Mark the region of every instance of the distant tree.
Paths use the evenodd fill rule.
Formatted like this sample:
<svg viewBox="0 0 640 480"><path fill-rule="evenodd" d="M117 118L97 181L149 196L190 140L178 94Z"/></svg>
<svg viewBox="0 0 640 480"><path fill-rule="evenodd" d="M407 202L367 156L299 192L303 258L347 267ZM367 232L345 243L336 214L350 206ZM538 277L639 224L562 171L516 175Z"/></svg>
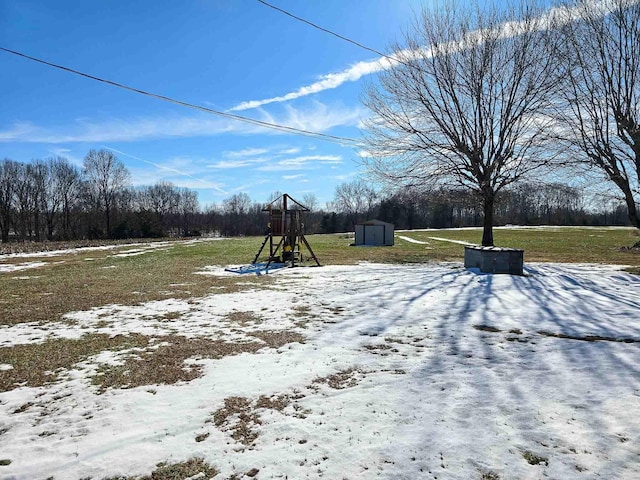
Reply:
<svg viewBox="0 0 640 480"><path fill-rule="evenodd" d="M40 160L36 160L27 166L27 175L30 177L31 193L32 200L31 205L31 214L33 222L33 231L35 240L40 242L43 228L41 221L44 217L47 208L48 192L47 187L50 183L48 164Z"/></svg>
<svg viewBox="0 0 640 480"><path fill-rule="evenodd" d="M166 234L170 227L169 223L172 218L178 215L178 211L180 200L180 193L179 189L169 182L164 182L160 181L153 185L142 187L138 193L138 200L139 206L144 213L149 213L153 227L154 235L162 235Z"/></svg>
<svg viewBox="0 0 640 480"><path fill-rule="evenodd" d="M484 215L482 245L493 245L493 220L496 195L504 188L549 163L549 154L545 151L547 122L545 118L555 86L555 61L549 53L555 37L548 32L548 18L544 18L539 9L523 2L514 6L465 8L465 2L451 2L425 8L402 46L395 47L391 55L393 65L379 75L379 83L371 86L366 93L365 104L373 114L367 123L365 164L375 177L395 186L403 185L420 187L439 182L473 191L481 201Z"/></svg>
<svg viewBox="0 0 640 480"><path fill-rule="evenodd" d="M97 209L103 213L106 236L111 237L111 228L112 212L115 206L119 191L128 185L130 175L124 164L110 151L105 149L97 150L91 149L86 155L84 160L83 173L85 177L87 186L87 191L91 196L93 202Z"/></svg>
<svg viewBox="0 0 640 480"><path fill-rule="evenodd" d="M319 203L317 196L313 193L307 193L303 195L302 200L303 205L307 207L310 211L315 211L318 209Z"/></svg>
<svg viewBox="0 0 640 480"><path fill-rule="evenodd" d="M15 216L15 226L20 239L24 241L32 236L33 230L33 212L35 208L34 197L35 199L35 193L40 188L36 185L31 164L18 163L14 186L15 204L16 215Z"/></svg>
<svg viewBox="0 0 640 480"><path fill-rule="evenodd" d="M628 218L635 227L640 229L640 5L636 0L616 0L600 3L587 0L577 0L566 5L574 11L577 20L564 26L558 56L560 61L563 92L566 103L560 113L560 137L581 153L587 166L594 167L619 188L627 208ZM609 13L602 11L605 7L610 9Z"/></svg>
<svg viewBox="0 0 640 480"><path fill-rule="evenodd" d="M352 181L340 184L335 188L333 205L336 210L347 215L350 223L350 228L353 228L358 221L361 214L371 211L377 196L375 190L362 179Z"/></svg>
<svg viewBox="0 0 640 480"><path fill-rule="evenodd" d="M5 158L0 164L0 238L3 243L9 242L9 235L14 223L13 213L14 209L14 198L15 188L18 182L19 163Z"/></svg>
<svg viewBox="0 0 640 480"><path fill-rule="evenodd" d="M282 209L283 207L283 203L282 198L283 194L281 191L277 190L275 191L270 193L268 197L267 198L266 204L272 206L272 208L278 209Z"/></svg>
<svg viewBox="0 0 640 480"><path fill-rule="evenodd" d="M50 183L47 187L51 190L48 195L47 220L49 233L51 236L54 225L56 211L60 208L61 222L61 237L66 240L74 237L73 228L76 219L72 218L72 212L79 202L80 198L81 175L79 170L64 157L56 157L49 160Z"/></svg>
<svg viewBox="0 0 640 480"><path fill-rule="evenodd" d="M252 208L252 202L249 196L245 193L238 193L224 200L222 205L224 216L223 234L229 236L236 236L242 234L246 235L249 230L249 214Z"/></svg>
<svg viewBox="0 0 640 480"><path fill-rule="evenodd" d="M225 213L230 214L241 215L248 212L250 208L252 203L250 197L245 193L239 193L233 195L227 199L223 200L223 209Z"/></svg>
<svg viewBox="0 0 640 480"><path fill-rule="evenodd" d="M184 188L179 190L178 212L180 217L180 222L182 233L182 235L192 235L195 233L192 229L192 224L195 217L199 210L198 193L194 191Z"/></svg>

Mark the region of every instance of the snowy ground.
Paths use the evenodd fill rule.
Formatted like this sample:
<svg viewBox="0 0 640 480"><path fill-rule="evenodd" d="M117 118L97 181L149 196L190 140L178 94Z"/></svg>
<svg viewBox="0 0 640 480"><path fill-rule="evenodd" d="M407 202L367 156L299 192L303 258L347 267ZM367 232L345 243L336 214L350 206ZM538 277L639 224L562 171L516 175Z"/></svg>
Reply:
<svg viewBox="0 0 640 480"><path fill-rule="evenodd" d="M204 367L204 375L187 383L108 390L100 395L89 379L100 363L119 362L117 353L98 355L69 371L62 381L46 387L20 388L0 395L0 459L12 460L0 469L0 478L33 479L70 479L149 474L158 462L179 462L199 456L220 471L219 480L257 470L255 478L532 479L640 478L640 279L606 266L545 264L528 264L525 277L479 274L456 265L365 265L288 269L275 274L276 286L186 300L171 299L134 307L111 305L68 315L71 322L45 325L23 324L0 328L2 346L41 342L50 337L76 338L85 333L177 334L242 342L252 330L292 330L304 334L307 341L214 360L193 360ZM234 312L250 312L262 321L230 325L227 314ZM237 402L244 414L214 416ZM251 433L251 441L240 442L242 428ZM242 276L237 282L254 283L253 277ZM215 275L222 271L212 267L203 273Z"/></svg>

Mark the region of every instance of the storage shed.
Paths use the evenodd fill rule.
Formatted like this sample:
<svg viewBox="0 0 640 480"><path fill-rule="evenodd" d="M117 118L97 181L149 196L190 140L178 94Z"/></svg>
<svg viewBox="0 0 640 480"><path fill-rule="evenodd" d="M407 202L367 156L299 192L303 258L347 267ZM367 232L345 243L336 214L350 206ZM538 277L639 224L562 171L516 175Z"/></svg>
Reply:
<svg viewBox="0 0 640 480"><path fill-rule="evenodd" d="M394 225L389 223L378 220L369 220L355 225L355 241L354 245L359 246L363 245L370 246L394 246Z"/></svg>

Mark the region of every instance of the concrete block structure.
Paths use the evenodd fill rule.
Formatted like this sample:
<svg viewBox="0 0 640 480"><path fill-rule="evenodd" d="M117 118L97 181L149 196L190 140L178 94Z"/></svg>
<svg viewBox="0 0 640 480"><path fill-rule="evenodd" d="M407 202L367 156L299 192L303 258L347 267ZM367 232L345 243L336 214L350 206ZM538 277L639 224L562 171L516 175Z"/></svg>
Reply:
<svg viewBox="0 0 640 480"><path fill-rule="evenodd" d="M524 251L519 249L497 247L465 246L464 264L465 268L479 268L482 273L502 273L514 275L523 275L523 263Z"/></svg>

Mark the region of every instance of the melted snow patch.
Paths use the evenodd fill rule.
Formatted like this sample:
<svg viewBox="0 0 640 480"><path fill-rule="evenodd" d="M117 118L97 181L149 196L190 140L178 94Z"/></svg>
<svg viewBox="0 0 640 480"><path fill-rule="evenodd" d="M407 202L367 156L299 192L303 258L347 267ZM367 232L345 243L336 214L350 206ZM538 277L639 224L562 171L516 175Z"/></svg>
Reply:
<svg viewBox="0 0 640 480"><path fill-rule="evenodd" d="M401 239L410 243L425 245L429 245L429 242L417 240L409 237L400 235L396 235L397 238Z"/></svg>
<svg viewBox="0 0 640 480"><path fill-rule="evenodd" d="M0 273L4 273L37 268L48 265L48 262L24 262L17 264L0 264Z"/></svg>
<svg viewBox="0 0 640 480"><path fill-rule="evenodd" d="M435 237L431 236L427 238L429 238L433 240L442 241L446 242L459 244L464 245L475 245L474 243L458 240L449 239L441 237Z"/></svg>

